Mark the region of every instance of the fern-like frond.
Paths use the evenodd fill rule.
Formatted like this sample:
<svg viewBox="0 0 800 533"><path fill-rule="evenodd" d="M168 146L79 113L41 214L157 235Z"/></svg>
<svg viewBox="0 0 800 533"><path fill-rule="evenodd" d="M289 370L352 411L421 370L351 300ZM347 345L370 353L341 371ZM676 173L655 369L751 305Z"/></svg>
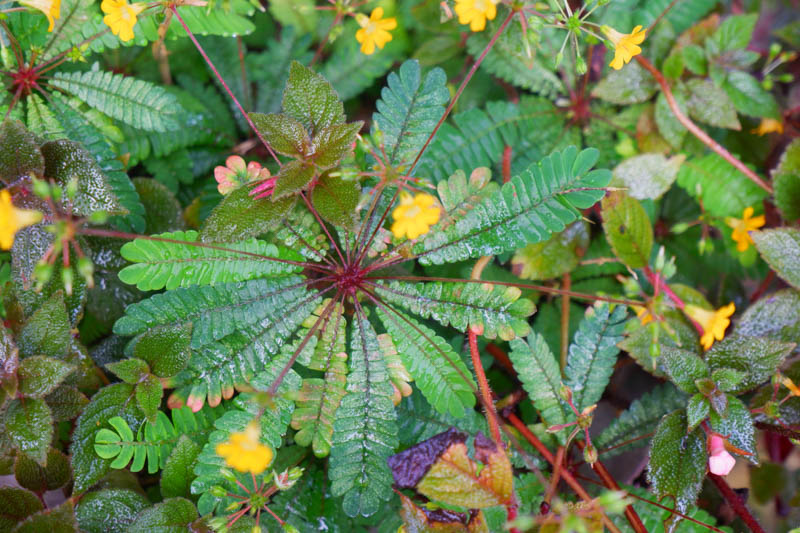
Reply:
<svg viewBox="0 0 800 533"><path fill-rule="evenodd" d="M395 62L400 59L402 44L396 39L388 43L379 54L366 55L360 52L358 42L353 39L339 39L332 53L319 72L335 89L341 100L348 100L358 95L373 84L375 80L385 75ZM355 24L352 30L344 30L355 32Z"/></svg>
<svg viewBox="0 0 800 533"><path fill-rule="evenodd" d="M492 167L501 161L506 146L511 148L512 173L522 172L531 163L539 160L554 150L566 147L572 137L564 134L567 127L563 116L551 101L540 97L524 96L518 104L502 101L488 103L485 110L473 109L454 115L451 123L444 123L421 159L415 174L432 178L437 183L459 169L469 172L481 166Z"/></svg>
<svg viewBox="0 0 800 533"><path fill-rule="evenodd" d="M417 389L411 395L403 399L396 408L399 428L399 438L401 446L406 447L416 444L455 427L474 436L480 431L488 435L488 426L484 417L474 410L468 410L463 417L455 418L446 413L442 413L434 409Z"/></svg>
<svg viewBox="0 0 800 533"><path fill-rule="evenodd" d="M174 96L164 89L152 83L110 72L94 71L56 73L50 83L54 86L74 95L92 107L132 127L148 131L165 131L176 130L180 125L180 116L184 111Z"/></svg>
<svg viewBox="0 0 800 533"><path fill-rule="evenodd" d="M388 500L392 493L393 476L386 461L398 445L396 415L392 401L392 390L375 331L360 309L354 320L351 346L350 373L347 379L346 394L337 410L329 462L329 478L331 482L331 493L335 496L343 496L343 508L349 516L370 516L379 510L382 501Z"/></svg>
<svg viewBox="0 0 800 533"><path fill-rule="evenodd" d="M531 301L520 297L520 292L518 288L476 283L442 282L412 283L404 281L377 282L374 286L375 292L386 302L399 305L424 318L431 318L446 326L451 326L460 331L464 331L468 328L482 330L482 334L488 338L499 337L507 341L517 336L527 335L530 330L527 319L536 309Z"/></svg>
<svg viewBox="0 0 800 533"><path fill-rule="evenodd" d="M245 282L175 289L129 306L126 310L126 315L115 322L114 331L120 335L137 335L157 326L176 326L191 322L193 326L191 346L196 349L252 325L276 320L286 312L286 307L304 299L307 293L305 281L295 275L286 277L250 280Z"/></svg>
<svg viewBox="0 0 800 533"><path fill-rule="evenodd" d="M669 382L656 387L633 402L627 410L619 414L593 441L596 447L603 452L603 457L610 457L637 447L649 445L650 441L645 437L654 431L662 417L668 413L686 406L686 396L677 389Z"/></svg>
<svg viewBox="0 0 800 533"><path fill-rule="evenodd" d="M423 395L439 412L459 418L475 405L475 397L472 391L477 387L472 379L469 371L460 357L444 339L436 335L434 331L409 317L379 307L377 311L378 316L392 339L405 366Z"/></svg>
<svg viewBox="0 0 800 533"><path fill-rule="evenodd" d="M585 149L579 153L574 146L562 152L555 152L502 186L499 192L485 199L453 223L439 222L413 249L422 264L439 264L505 252L548 239L552 233L561 231L580 216L580 209L590 207L602 197L611 177L609 170L591 170L600 153L595 149Z"/></svg>
<svg viewBox="0 0 800 533"><path fill-rule="evenodd" d="M377 112L373 114L374 128L382 134L382 140L389 164L393 166L411 162L423 145L444 111L444 106L449 102L450 96L446 86L447 78L443 70L439 68L432 69L423 79L419 62L415 60L408 60L401 65L397 73L391 72L387 79L387 86L381 90L381 99L376 102Z"/></svg>
<svg viewBox="0 0 800 533"><path fill-rule="evenodd" d="M223 245L225 250L175 242L168 242L137 238L121 247L121 256L134 264L126 267L119 272L119 279L144 291L166 288L167 290L195 285L207 285L289 274L302 270L299 266L281 261L300 261L302 257L290 250L254 239L243 242ZM158 238L193 243L199 242L199 234L195 231L177 231L153 236Z"/></svg>
<svg viewBox="0 0 800 533"><path fill-rule="evenodd" d="M453 221L463 216L483 199L497 192L499 185L491 180L491 173L485 169L472 171L468 181L464 170L458 169L448 178L439 182L437 188L440 201L447 217L452 217Z"/></svg>
<svg viewBox="0 0 800 533"><path fill-rule="evenodd" d="M538 333L532 333L526 341L518 338L511 341L509 357L525 390L539 412L542 420L547 427L567 423L572 417L571 412L561 399L560 391L562 387L560 365L542 335Z"/></svg>
<svg viewBox="0 0 800 533"><path fill-rule="evenodd" d="M308 64L313 57L313 52L309 50L311 35L301 33L293 26L284 26L281 31L280 40L269 40L264 52L247 54L245 61L254 81L258 84L258 92L256 100L255 111L262 113L279 113L281 109L282 94L288 77L290 63L295 60L302 64Z"/></svg>
<svg viewBox="0 0 800 533"><path fill-rule="evenodd" d="M622 340L627 310L626 306L618 306L612 311L607 303L597 303L581 322L570 347L565 375L565 384L572 390L574 403L578 411L597 403L610 379L619 349L616 344Z"/></svg>
<svg viewBox="0 0 800 533"><path fill-rule="evenodd" d="M222 414L222 408L212 409L207 407L195 413L185 406L171 411L172 422L163 411L158 411L155 420L151 422L146 421L140 426L135 438L133 432L126 421L120 417L114 417L107 421L114 430L104 428L97 432L94 443L95 452L103 459L114 459L110 467L119 469L126 468L130 462L131 472L140 472L146 464L150 475L165 467L166 461L175 445L184 434L200 445L204 444L212 428L212 422Z"/></svg>

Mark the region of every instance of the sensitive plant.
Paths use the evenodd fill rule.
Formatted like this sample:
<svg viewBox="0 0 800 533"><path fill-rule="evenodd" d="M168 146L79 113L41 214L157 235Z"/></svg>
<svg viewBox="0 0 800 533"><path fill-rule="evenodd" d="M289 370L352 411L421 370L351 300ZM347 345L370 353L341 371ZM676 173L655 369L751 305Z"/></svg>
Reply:
<svg viewBox="0 0 800 533"><path fill-rule="evenodd" d="M65 2L0 6L5 119L0 127L0 281L3 285L0 466L15 482L0 489L3 527L16 531L306 530L331 529L514 531L725 530L726 525L763 532L756 512L725 480L735 466L749 470L754 501L779 506L790 500L796 485L783 462L797 434L798 248L799 156L790 90L794 26L776 29L774 38L755 33L757 14L731 14L715 2L642 0L571 2L464 1L438 2L246 2ZM623 452L646 457L646 468L613 475ZM790 507L785 526L798 517Z"/></svg>

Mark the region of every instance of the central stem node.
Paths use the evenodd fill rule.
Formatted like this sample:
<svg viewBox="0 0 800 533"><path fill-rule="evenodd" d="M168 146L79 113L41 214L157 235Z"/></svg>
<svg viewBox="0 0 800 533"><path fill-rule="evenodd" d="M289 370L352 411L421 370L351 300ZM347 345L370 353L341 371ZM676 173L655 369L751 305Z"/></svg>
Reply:
<svg viewBox="0 0 800 533"><path fill-rule="evenodd" d="M335 281L338 289L349 294L353 295L362 283L364 278L364 272L355 265L349 265L336 270Z"/></svg>

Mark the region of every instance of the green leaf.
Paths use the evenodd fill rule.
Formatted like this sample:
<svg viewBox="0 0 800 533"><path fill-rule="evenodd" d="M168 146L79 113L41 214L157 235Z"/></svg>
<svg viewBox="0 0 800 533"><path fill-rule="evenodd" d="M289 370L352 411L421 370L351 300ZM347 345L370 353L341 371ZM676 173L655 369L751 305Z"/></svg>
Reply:
<svg viewBox="0 0 800 533"><path fill-rule="evenodd" d="M150 369L148 365L144 360L135 358L118 361L107 364L106 367L126 383L132 384L136 384L144 377L150 374Z"/></svg>
<svg viewBox="0 0 800 533"><path fill-rule="evenodd" d="M648 445L649 441L646 437L653 432L664 414L677 409L682 408L686 405L686 397L681 393L670 383L665 383L652 389L633 402L627 410L619 414L597 437L593 437L593 442L598 449L603 451L603 458L619 454L637 447Z"/></svg>
<svg viewBox="0 0 800 533"><path fill-rule="evenodd" d="M283 165L277 176L277 180L272 195L272 199L278 202L282 199L286 200L285 196L294 195L307 187L316 175L316 170L312 163L299 160L295 160Z"/></svg>
<svg viewBox="0 0 800 533"><path fill-rule="evenodd" d="M347 394L343 399L336 413L328 473L331 484L330 489L333 496L342 496L343 509L348 516L369 516L377 512L382 501L388 500L392 493L391 488L394 479L386 461L397 446L397 430L394 407L392 401L392 390L375 331L363 314L355 317L351 344L350 373L347 379Z"/></svg>
<svg viewBox="0 0 800 533"><path fill-rule="evenodd" d="M686 408L686 412L688 427L687 431L690 432L695 430L699 424L709 416L710 410L710 404L706 397L700 393L696 393L690 398Z"/></svg>
<svg viewBox="0 0 800 533"><path fill-rule="evenodd" d="M706 55L703 48L693 43L682 48L681 51L685 65L691 72L700 76L706 76L708 68ZM728 92L729 97L734 101L734 105L736 105L735 98ZM723 83L723 88L727 89Z"/></svg>
<svg viewBox="0 0 800 533"><path fill-rule="evenodd" d="M136 385L135 392L136 401L142 411L148 418L151 422L158 412L163 394L163 389L161 383L158 378L152 375L148 375Z"/></svg>
<svg viewBox="0 0 800 533"><path fill-rule="evenodd" d="M39 307L25 323L17 339L20 357L24 358L35 355L42 355L60 358L66 355L70 339L70 332L71 328L64 302L64 295L62 291L57 291Z"/></svg>
<svg viewBox="0 0 800 533"><path fill-rule="evenodd" d="M640 203L635 199L620 191L611 191L602 201L603 228L607 239L615 255L627 266L632 269L646 267L649 263L653 242L653 230L648 215Z"/></svg>
<svg viewBox="0 0 800 533"><path fill-rule="evenodd" d="M111 117L135 128L147 131L169 131L178 129L180 116L184 111L173 95L164 89L152 83L109 72L95 71L77 72L57 72L51 81L52 85L76 96L92 107Z"/></svg>
<svg viewBox="0 0 800 533"><path fill-rule="evenodd" d="M694 503L699 493L706 470L707 453L704 433L699 429L687 434L687 422L685 414L681 411L675 411L662 419L652 440L647 476L653 491L659 498L670 496L674 498L676 509L682 512Z"/></svg>
<svg viewBox="0 0 800 533"><path fill-rule="evenodd" d="M759 231L754 231L750 233L755 245L761 256L780 277L795 288L800 288L800 229L784 227Z"/></svg>
<svg viewBox="0 0 800 533"><path fill-rule="evenodd" d="M786 357L793 351L795 344L781 342L764 338L744 336L738 332L727 336L723 341L715 342L711 349L706 353L706 360L712 372L722 368L730 368L747 374L731 392L738 393L749 391L769 379L775 372Z"/></svg>
<svg viewBox="0 0 800 533"><path fill-rule="evenodd" d="M488 426L484 417L475 410L468 410L462 418L455 418L445 413L435 410L425 398L415 390L410 396L404 398L396 408L399 429L398 438L402 447L408 447L446 431L452 427L456 427L474 437L479 432L488 433Z"/></svg>
<svg viewBox="0 0 800 533"><path fill-rule="evenodd" d="M677 183L691 196L698 199L702 198L704 208L712 215L720 218L730 216L740 218L746 207L759 205L768 194L748 179L720 156L716 154L710 154L700 158L693 158L684 162L678 174ZM719 190L724 190L726 194L717 194Z"/></svg>
<svg viewBox="0 0 800 533"><path fill-rule="evenodd" d="M404 365L425 397L439 412L459 418L475 405L475 397L473 391L477 386L472 379L470 372L460 357L444 339L436 335L434 331L413 319L400 313L394 314L379 306L377 313L383 325L391 336Z"/></svg>
<svg viewBox="0 0 800 533"><path fill-rule="evenodd" d="M216 206L204 223L200 233L202 242L225 242L238 241L259 235L275 227L293 206L295 202L294 197L273 201L269 198L257 200L249 196L249 187L240 187L225 196L220 204Z"/></svg>
<svg viewBox="0 0 800 533"><path fill-rule="evenodd" d="M758 18L758 13L743 15L734 15L725 19L706 42L706 47L716 54L720 54L735 50L745 49L749 43Z"/></svg>
<svg viewBox="0 0 800 533"><path fill-rule="evenodd" d="M0 179L4 184L8 185L28 178L31 174L37 177L44 177L44 159L35 138L34 134L28 131L20 121L16 120L6 119L0 126Z"/></svg>
<svg viewBox="0 0 800 533"><path fill-rule="evenodd" d="M727 93L710 80L694 78L687 81L686 86L689 92L687 104L690 115L697 120L713 126L737 130L741 128L733 103L728 97Z"/></svg>
<svg viewBox="0 0 800 533"><path fill-rule="evenodd" d="M654 117L659 132L670 145L676 149L680 148L687 132L683 125L679 122L671 110L663 92L660 92L656 100L655 111ZM686 98L683 93L683 86L679 84L673 90L673 95L679 109L685 114L689 113Z"/></svg>
<svg viewBox="0 0 800 533"><path fill-rule="evenodd" d="M347 371L346 360L347 354L343 352L332 353L325 372L324 379L314 378L308 378L304 379L296 401L296 407L292 415L292 427L298 430L294 438L297 443L302 446L312 446L313 453L318 457L325 457L330 453L333 430L334 417L342 399L346 395L345 387Z"/></svg>
<svg viewBox="0 0 800 533"><path fill-rule="evenodd" d="M206 246L190 244L198 242L199 234L195 231L177 231L153 236L166 241L139 239L124 244L120 251L122 257L135 264L126 267L119 272L120 279L125 283L134 284L141 290L173 289L195 285L211 285L270 276L278 276L299 271L300 267L281 261L290 260L297 261L303 258L292 251L265 242L253 239L237 243Z"/></svg>
<svg viewBox="0 0 800 533"><path fill-rule="evenodd" d="M194 476L193 472L196 460L201 451L202 447L185 435L181 435L178 441L167 458L161 477L160 486L162 496L166 498L175 497L187 497L190 493L190 486Z"/></svg>
<svg viewBox="0 0 800 533"><path fill-rule="evenodd" d="M297 120L287 115L279 114L272 114L250 113L249 115L258 130L262 134L273 149L279 153L294 158L305 157L311 150L311 140L303 125Z"/></svg>
<svg viewBox="0 0 800 533"><path fill-rule="evenodd" d="M127 530L128 533L177 533L193 529L192 524L198 517L198 512L193 503L185 498L168 498L160 503L141 511Z"/></svg>
<svg viewBox="0 0 800 533"><path fill-rule="evenodd" d="M658 85L650 74L636 62L632 62L621 70L611 70L609 74L598 83L592 91L591 95L613 104L626 105L648 101L656 92Z"/></svg>
<svg viewBox="0 0 800 533"><path fill-rule="evenodd" d="M153 374L160 377L169 377L173 376L185 368L191 356L190 342L191 344L192 323L177 327L159 327L151 328L133 340L126 348L126 352L129 351L140 360L145 360L152 369ZM138 382L138 376L135 381L124 379L130 383ZM130 359L126 361L135 361L138 359ZM126 363L123 361L115 365Z"/></svg>
<svg viewBox="0 0 800 533"><path fill-rule="evenodd" d="M626 159L613 170L612 186L622 186L628 188L627 192L630 197L640 200L650 199L655 200L661 198L668 190L677 177L678 172L686 157L681 154L668 158L661 154L653 153L647 153L634 156Z"/></svg>
<svg viewBox="0 0 800 533"><path fill-rule="evenodd" d="M782 155L779 163L773 172L773 182L775 201L785 220L795 220L800 218L800 140L796 140L789 144Z"/></svg>
<svg viewBox="0 0 800 533"><path fill-rule="evenodd" d="M570 346L564 382L573 392L573 401L579 412L598 402L611 376L619 351L617 344L621 340L628 309L624 306L616 306L612 312L608 304L600 303L588 309Z"/></svg>
<svg viewBox="0 0 800 533"><path fill-rule="evenodd" d="M721 86L726 93L736 110L746 115L757 117L780 119L780 111L773 95L764 89L759 81L751 75L740 70L730 70Z"/></svg>
<svg viewBox="0 0 800 533"><path fill-rule="evenodd" d="M710 423L713 431L725 436L729 443L735 447L751 454L747 458L752 464L758 464L758 457L756 449L754 423L749 410L745 404L737 398L732 396L728 396L728 407L726 416L721 416L715 412L711 412L710 417Z"/></svg>
<svg viewBox="0 0 800 533"><path fill-rule="evenodd" d="M75 474L75 482L74 493L79 494L87 490L101 479L110 469L111 460L101 458L95 453L94 446L95 437L109 419L118 416L123 418L128 425L138 428L145 417L134 400L134 387L128 384L120 383L104 387L93 396L89 404L78 419L70 449L73 470Z"/></svg>
<svg viewBox="0 0 800 533"><path fill-rule="evenodd" d="M162 184L170 191L177 192L181 185L189 185L194 181L193 169L194 163L189 153L186 149L178 149L167 157L156 158L154 156L143 161L144 166L148 173L152 175L154 180Z"/></svg>
<svg viewBox="0 0 800 533"><path fill-rule="evenodd" d="M164 185L155 179L135 178L133 182L136 191L145 205L145 225L147 232L152 234L183 229L185 224L181 205L170 190Z"/></svg>
<svg viewBox="0 0 800 533"><path fill-rule="evenodd" d="M293 27L296 31L304 33L312 33L317 29L318 15L315 9L313 0L277 0L270 2L269 8L270 14L283 25Z"/></svg>
<svg viewBox="0 0 800 533"><path fill-rule="evenodd" d="M711 379L722 392L729 392L736 389L737 385L745 379L746 373L741 371L729 368L719 368L712 373Z"/></svg>
<svg viewBox="0 0 800 533"><path fill-rule="evenodd" d="M361 192L361 187L357 181L343 178L339 176L332 176L325 174L315 184L311 197L312 204L322 218L338 227L352 228L355 222L355 214Z"/></svg>
<svg viewBox="0 0 800 533"><path fill-rule="evenodd" d="M57 422L68 421L74 419L81 413L88 402L87 397L75 387L67 386L58 386L51 394L49 394L45 399L52 412L53 419Z"/></svg>
<svg viewBox="0 0 800 533"><path fill-rule="evenodd" d="M25 398L21 399L14 399L8 404L3 421L7 435L14 447L41 465L45 465L48 451L53 435L53 422L51 412L45 401L39 398Z"/></svg>
<svg viewBox="0 0 800 533"><path fill-rule="evenodd" d="M373 114L373 129L381 134L388 164L394 167L411 163L444 112L444 106L450 101L450 94L446 86L447 78L445 72L439 68L431 69L423 79L419 63L415 60L406 60L397 71L390 73L386 81L387 85L381 90L381 98L376 103L377 112Z"/></svg>
<svg viewBox="0 0 800 533"><path fill-rule="evenodd" d="M749 306L739 320L736 331L738 335L754 337L764 337L778 341L791 342L800 339L800 293L792 289L784 289L767 295Z"/></svg>
<svg viewBox="0 0 800 533"><path fill-rule="evenodd" d="M345 119L343 105L330 83L323 77L294 60L291 65L282 103L284 112L299 121L313 139L322 129L328 126L344 123Z"/></svg>
<svg viewBox="0 0 800 533"><path fill-rule="evenodd" d="M50 448L47 452L46 463L44 468L23 454L17 455L14 465L14 477L21 486L37 493L43 493L49 490L56 490L64 486L72 480L72 471L67 456L54 448Z"/></svg>
<svg viewBox="0 0 800 533"><path fill-rule="evenodd" d="M27 119L26 123L33 133L42 138L49 140L53 140L59 138L62 131L61 125L54 114L39 95L33 93L26 96Z"/></svg>
<svg viewBox="0 0 800 533"><path fill-rule="evenodd" d="M452 326L455 330L463 331L470 328L488 338L500 337L503 341L526 335L531 331L527 317L534 313L535 307L531 301L520 297L521 291L514 287L473 283L441 282L412 283L401 281L392 281L388 283L380 282L374 286L374 292L386 302L399 305L424 318L431 318L445 326Z"/></svg>
<svg viewBox="0 0 800 533"><path fill-rule="evenodd" d="M6 531L11 531L16 524L27 517L43 509L43 504L35 494L27 490L19 488L7 486L2 486L0 489L0 510L0 528Z"/></svg>
<svg viewBox="0 0 800 533"><path fill-rule="evenodd" d="M56 388L70 373L74 371L75 367L61 360L45 356L32 356L20 361L18 372L19 384L19 393L25 397L34 398L40 398L53 392Z"/></svg>
<svg viewBox="0 0 800 533"><path fill-rule="evenodd" d="M150 506L149 500L134 490L111 488L86 494L80 501L76 510L76 517L81 530L90 533L124 533L135 518L137 514Z"/></svg>
<svg viewBox="0 0 800 533"><path fill-rule="evenodd" d="M538 163L531 165L523 174L513 177L509 183L504 184L499 192L485 199L453 224L442 220L412 248L422 264L439 264L504 252L545 240L554 232L564 231L565 226L580 217L579 209L588 208L604 195L602 188L609 184L611 173L607 170L590 170L600 154L596 149L586 149L579 153L576 148L571 147L562 152L555 152Z"/></svg>
<svg viewBox="0 0 800 533"><path fill-rule="evenodd" d="M72 500L70 498L57 507L43 510L29 517L18 525L13 531L15 533L39 533L45 531L52 533L78 533L78 525L75 519Z"/></svg>
<svg viewBox="0 0 800 533"><path fill-rule="evenodd" d="M534 244L530 244L521 249L517 250L512 258L513 272L523 279L544 280L556 278L575 269L578 265L580 258L589 245L589 237L588 224L581 219L569 225L563 232L554 235L546 241Z"/></svg>
<svg viewBox="0 0 800 533"><path fill-rule="evenodd" d="M363 126L363 121L358 121L353 123L337 124L331 125L321 129L314 138L312 145L313 160L317 168L324 169L330 168L336 166L348 153L352 153L352 148L358 133Z"/></svg>
<svg viewBox="0 0 800 533"><path fill-rule="evenodd" d="M574 417L562 402L560 393L562 384L559 364L543 337L537 333L533 333L527 337L527 342L518 338L511 341L509 356L521 382L523 387L528 394L546 427L563 424Z"/></svg>
<svg viewBox="0 0 800 533"><path fill-rule="evenodd" d="M264 321L273 322L287 312L285 307L295 305L306 297L306 290L300 278L295 275L282 278L252 280L240 283L228 283L211 286L172 290L127 307L126 316L117 321L113 330L120 335L139 335L158 325L182 325L188 322L193 324L191 347L196 349L209 344L234 332Z"/></svg>
<svg viewBox="0 0 800 533"><path fill-rule="evenodd" d="M78 190L72 206L73 212L78 215L86 216L95 211L104 211L110 214L124 214L123 209L113 192L110 183L96 162L95 158L78 143L66 140L56 140L42 145L41 151L45 158L45 172L48 177L64 188L73 179L77 180Z"/></svg>
<svg viewBox="0 0 800 533"><path fill-rule="evenodd" d="M661 356L667 373L670 379L679 389L688 394L693 394L698 390L695 381L710 377L709 365L695 353L686 350L669 346L661 346Z"/></svg>

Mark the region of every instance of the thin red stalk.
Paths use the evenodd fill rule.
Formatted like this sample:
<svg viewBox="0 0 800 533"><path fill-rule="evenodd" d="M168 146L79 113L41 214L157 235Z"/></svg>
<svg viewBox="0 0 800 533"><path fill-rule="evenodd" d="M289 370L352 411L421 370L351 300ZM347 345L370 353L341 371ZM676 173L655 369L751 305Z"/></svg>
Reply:
<svg viewBox="0 0 800 533"><path fill-rule="evenodd" d="M374 191L375 196L366 214L363 218L363 221L354 241L354 255L361 250L362 244L362 237L366 235L366 232L370 226L379 200L385 186L383 182L380 182Z"/></svg>
<svg viewBox="0 0 800 533"><path fill-rule="evenodd" d="M489 284L494 285L516 287L522 289L529 289L552 294L565 295L575 298L593 301L601 301L629 306L645 306L644 302L640 302L624 299L613 298L572 291L568 291L540 285L526 284L488 280L475 280L463 278L432 277L424 276L371 276L365 279L374 280L422 281L432 281ZM380 286L383 290L388 288Z"/></svg>
<svg viewBox="0 0 800 533"><path fill-rule="evenodd" d="M111 27L107 27L106 29L84 40L77 44L73 47L66 50L58 54L52 58L45 62L33 68L38 72L42 72L43 68L59 60L71 52L75 48L80 49L84 45L89 43L103 36L111 31Z"/></svg>
<svg viewBox="0 0 800 533"><path fill-rule="evenodd" d="M650 433L631 439L605 449L599 451L598 454L602 454L638 441L647 438L652 437L656 432L650 432Z"/></svg>
<svg viewBox="0 0 800 533"><path fill-rule="evenodd" d="M295 236L299 241L316 255L319 259L323 261L335 270L336 266L330 258L325 254L319 251L304 239L290 224L283 220L283 226Z"/></svg>
<svg viewBox="0 0 800 533"><path fill-rule="evenodd" d="M497 414L495 410L490 387L481 361L477 343L477 334L469 327L467 331L471 358L486 411L486 416L494 441L500 446L501 440Z"/></svg>
<svg viewBox="0 0 800 533"><path fill-rule="evenodd" d="M267 506L262 507L282 526L286 523L285 522Z"/></svg>
<svg viewBox="0 0 800 533"><path fill-rule="evenodd" d="M18 101L22 91L23 87L22 85L19 85L9 105L6 113L4 117L4 121L8 118L14 106Z"/></svg>
<svg viewBox="0 0 800 533"><path fill-rule="evenodd" d="M295 351L290 359L273 382L267 392L273 397L276 393L278 388L304 348L314 334L320 323L324 320L324 315L330 313L336 300L338 299L338 291L336 297L328 304L319 317L314 323ZM317 296L321 296L335 287L335 284L319 292Z"/></svg>
<svg viewBox="0 0 800 533"><path fill-rule="evenodd" d="M248 505L243 509L234 514L231 519L228 523L228 527L230 527L242 516L248 511L250 510L250 506Z"/></svg>
<svg viewBox="0 0 800 533"><path fill-rule="evenodd" d="M409 169L408 174L412 174L414 169L437 132L452 110L466 86L471 79L486 56L513 18L517 10L512 9L509 14L498 29L471 68L459 87L444 113L420 150Z"/></svg>
<svg viewBox="0 0 800 533"><path fill-rule="evenodd" d="M754 533L765 533L765 531L752 514L741 499L731 488L727 483L724 478L709 472L708 476L717 487L723 497L732 507L736 513L749 528Z"/></svg>
<svg viewBox="0 0 800 533"><path fill-rule="evenodd" d="M688 117L683 112L678 105L667 81L660 71L641 55L637 55L636 58L640 65L650 72L661 87L668 104L673 113L679 122L691 133L708 147L719 155L743 174L754 183L770 194L774 193L772 187L763 180L754 172L721 145L715 141L704 131L700 128Z"/></svg>
<svg viewBox="0 0 800 533"><path fill-rule="evenodd" d="M225 90L231 98L253 131L258 137L280 168L282 164L268 142L264 138L240 103L214 65L211 61L198 41L178 12L177 6L172 5L171 9L182 26L187 33L197 49L219 81Z"/></svg>
<svg viewBox="0 0 800 533"><path fill-rule="evenodd" d="M343 265L347 264L346 263L340 248L336 242L331 235L326 225L321 218L317 211L312 205L304 192L301 192L300 195L308 208L312 213L328 238L338 255Z"/></svg>
<svg viewBox="0 0 800 533"><path fill-rule="evenodd" d="M563 469L563 465L565 450L564 446L559 446L557 450L553 467L553 473L544 497L543 501L549 505L556 490L558 484L561 478L561 474Z"/></svg>
<svg viewBox="0 0 800 533"><path fill-rule="evenodd" d="M244 256L253 257L261 260L287 264L319 271L328 274L332 272L332 268L322 265L285 259L276 258L255 253L232 249L207 243L195 242L190 242L153 236L141 235L130 233L92 228L78 228L77 233L84 235L125 239L140 239L192 246L239 254Z"/></svg>
<svg viewBox="0 0 800 533"><path fill-rule="evenodd" d="M762 422L756 422L755 427L764 431L768 431L774 433L793 439L800 440L800 432L792 430L791 428L769 424Z"/></svg>
<svg viewBox="0 0 800 533"><path fill-rule="evenodd" d="M503 152L502 159L502 173L503 183L508 183L511 178L511 170L512 148L510 145L506 145Z"/></svg>
<svg viewBox="0 0 800 533"><path fill-rule="evenodd" d="M542 443L514 413L510 413L505 417L539 453L553 466L555 462L555 458L548 448ZM588 502L593 502L591 497L570 472L571 471L564 469L561 474L564 480L575 492L579 497ZM608 517L603 513L601 516L606 527L613 533L620 533L620 531Z"/></svg>
<svg viewBox="0 0 800 533"><path fill-rule="evenodd" d="M377 233L382 226L387 216L391 209L386 209L383 213L378 223L373 230L370 236L364 244L357 258L356 263L360 265L368 251L371 243L372 243ZM392 198L389 203L389 206L393 205L404 186L404 184L400 182ZM380 200L376 197L376 203Z"/></svg>

